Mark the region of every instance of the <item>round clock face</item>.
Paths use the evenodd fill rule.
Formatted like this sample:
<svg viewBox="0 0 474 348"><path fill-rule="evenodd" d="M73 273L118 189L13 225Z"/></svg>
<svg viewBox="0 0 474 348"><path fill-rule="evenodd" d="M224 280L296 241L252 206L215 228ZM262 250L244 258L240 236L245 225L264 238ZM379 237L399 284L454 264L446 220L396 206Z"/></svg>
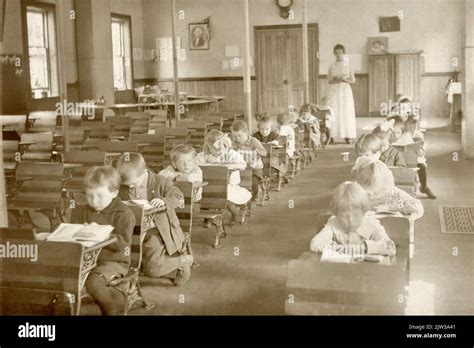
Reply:
<svg viewBox="0 0 474 348"><path fill-rule="evenodd" d="M277 0L277 3L279 7L288 7L292 5L293 1L291 0Z"/></svg>

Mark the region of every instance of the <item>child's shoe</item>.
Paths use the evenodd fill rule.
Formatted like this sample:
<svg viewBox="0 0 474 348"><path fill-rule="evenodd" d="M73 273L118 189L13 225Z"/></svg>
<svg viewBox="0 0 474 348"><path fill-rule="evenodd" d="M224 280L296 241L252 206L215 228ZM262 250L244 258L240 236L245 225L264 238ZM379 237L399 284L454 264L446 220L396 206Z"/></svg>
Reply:
<svg viewBox="0 0 474 348"><path fill-rule="evenodd" d="M181 286L185 284L190 278L191 274L191 267L193 263L193 256L191 255L183 255L185 256L181 256L182 263L182 267L178 270L176 277L174 280L174 284L177 286Z"/></svg>
<svg viewBox="0 0 474 348"><path fill-rule="evenodd" d="M427 187L423 188L420 188L420 192L425 194L427 195L429 199L435 199L438 197Z"/></svg>

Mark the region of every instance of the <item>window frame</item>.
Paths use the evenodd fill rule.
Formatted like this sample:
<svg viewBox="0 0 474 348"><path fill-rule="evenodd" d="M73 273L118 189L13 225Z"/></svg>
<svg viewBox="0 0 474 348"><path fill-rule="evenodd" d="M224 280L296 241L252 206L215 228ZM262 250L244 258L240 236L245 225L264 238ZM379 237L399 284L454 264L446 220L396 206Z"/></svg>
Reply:
<svg viewBox="0 0 474 348"><path fill-rule="evenodd" d="M34 100L38 100L50 98L55 98L59 97L59 73L58 50L57 34L56 11L56 7L54 4L39 2L26 1L24 4L24 50L24 56L28 66L28 85L29 97ZM33 97L33 93L36 89L33 87L31 79L30 48L30 39L28 35L28 24L27 20L29 12L33 12L42 13L44 25L43 32L43 41L46 52L46 71L48 83L48 96Z"/></svg>
<svg viewBox="0 0 474 348"><path fill-rule="evenodd" d="M125 23L126 24L121 26L121 36L125 39L120 42L121 49L124 59L123 65L125 74L124 78L125 84L125 89L118 89L115 85L115 72L113 72L113 80L114 92L118 92L130 90L133 90L134 73L133 60L132 49L133 45L132 30L132 20L131 16L114 13L111 13L110 18L111 38L112 64L112 69L114 64L113 41L112 26L113 22ZM129 67L130 78L127 82L127 67L125 59L129 58ZM128 36L129 46L127 50L127 35ZM128 33L125 32L125 30L128 26Z"/></svg>

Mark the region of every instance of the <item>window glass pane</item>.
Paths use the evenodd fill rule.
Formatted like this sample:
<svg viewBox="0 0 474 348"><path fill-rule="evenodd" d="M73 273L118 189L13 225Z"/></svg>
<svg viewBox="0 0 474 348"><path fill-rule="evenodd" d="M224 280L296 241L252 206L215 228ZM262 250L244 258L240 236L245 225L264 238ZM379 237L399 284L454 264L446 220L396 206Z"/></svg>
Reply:
<svg viewBox="0 0 474 348"><path fill-rule="evenodd" d="M40 47L45 47L45 34L44 30L45 26L44 20L44 16L42 12L32 11L28 11L27 14L28 41L29 46Z"/></svg>
<svg viewBox="0 0 474 348"><path fill-rule="evenodd" d="M115 22L112 22L112 36L113 52L113 56L117 56L121 55L121 42L123 38L121 36L121 24L118 22L113 21Z"/></svg>

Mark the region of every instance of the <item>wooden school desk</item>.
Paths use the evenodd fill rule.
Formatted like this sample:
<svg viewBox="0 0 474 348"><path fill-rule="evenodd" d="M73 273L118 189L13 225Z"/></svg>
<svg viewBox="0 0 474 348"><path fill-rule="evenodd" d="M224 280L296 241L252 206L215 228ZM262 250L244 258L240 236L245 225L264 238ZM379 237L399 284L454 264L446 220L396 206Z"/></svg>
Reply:
<svg viewBox="0 0 474 348"><path fill-rule="evenodd" d="M15 239L13 230L2 230L2 243L8 243L12 245L29 245L37 248L37 260L33 262L30 258L2 258L3 267L1 288L3 297L2 314L40 314L79 315L86 279L90 272L97 264L97 260L102 248L115 242L117 237L112 236L107 240L88 247L72 242L56 242L35 240L32 232L31 239Z"/></svg>
<svg viewBox="0 0 474 348"><path fill-rule="evenodd" d="M302 254L298 259L289 261L288 268L288 275L286 285L288 295L285 300L285 314L296 315L367 315L384 314L389 315L404 314L406 302L406 292L405 287L408 261L406 256L385 257L383 263L365 262L348 264L328 262L320 262L321 254L308 251Z"/></svg>

